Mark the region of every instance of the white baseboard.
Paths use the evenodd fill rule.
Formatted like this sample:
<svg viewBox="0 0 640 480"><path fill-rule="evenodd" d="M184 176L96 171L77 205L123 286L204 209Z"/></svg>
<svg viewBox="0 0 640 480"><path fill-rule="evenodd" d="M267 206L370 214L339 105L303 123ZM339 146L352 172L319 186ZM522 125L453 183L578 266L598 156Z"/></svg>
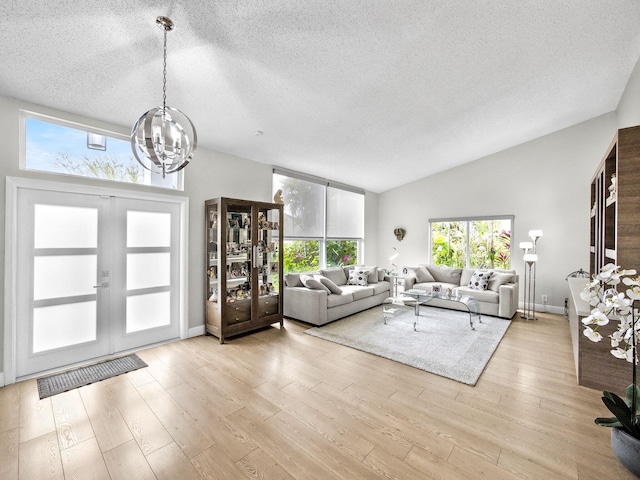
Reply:
<svg viewBox="0 0 640 480"><path fill-rule="evenodd" d="M545 305L535 304L535 311L539 313L550 313L555 314L564 315L565 312L564 307L555 306L549 305ZM519 306L522 311L524 308L524 304L521 303Z"/></svg>
<svg viewBox="0 0 640 480"><path fill-rule="evenodd" d="M188 329L188 338L204 335L206 333L205 330L205 326L203 325L201 326L193 327Z"/></svg>

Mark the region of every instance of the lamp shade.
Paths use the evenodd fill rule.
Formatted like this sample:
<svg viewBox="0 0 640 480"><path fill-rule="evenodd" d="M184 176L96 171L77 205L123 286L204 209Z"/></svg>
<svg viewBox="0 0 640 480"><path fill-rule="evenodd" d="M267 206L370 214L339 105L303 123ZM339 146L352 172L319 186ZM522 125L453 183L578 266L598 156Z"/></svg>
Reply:
<svg viewBox="0 0 640 480"><path fill-rule="evenodd" d="M543 234L542 230L530 230L529 232L529 236L533 239L537 239L543 236Z"/></svg>
<svg viewBox="0 0 640 480"><path fill-rule="evenodd" d="M537 262L538 258L539 257L535 254L525 254L523 258L525 262L529 263L533 263Z"/></svg>
<svg viewBox="0 0 640 480"><path fill-rule="evenodd" d="M520 242L518 247L524 250L532 249L533 247L533 243L531 242Z"/></svg>

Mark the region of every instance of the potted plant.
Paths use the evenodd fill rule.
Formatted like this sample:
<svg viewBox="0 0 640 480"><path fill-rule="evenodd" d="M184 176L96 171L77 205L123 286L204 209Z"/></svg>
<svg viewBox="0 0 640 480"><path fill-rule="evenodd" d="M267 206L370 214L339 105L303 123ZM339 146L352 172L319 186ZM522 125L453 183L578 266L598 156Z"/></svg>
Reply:
<svg viewBox="0 0 640 480"><path fill-rule="evenodd" d="M607 264L594 276L592 281L581 293L581 298L589 302L592 308L590 315L583 319L584 329L583 334L591 341L598 342L604 339L597 329L611 321L618 322L617 330L609 336L612 348L611 354L618 358L632 363L632 383L627 387L625 401L613 392L604 391L602 401L614 416L609 418L595 418L595 424L612 428L612 449L623 465L635 474L640 477L640 389L637 384L636 371L638 359L636 347L640 322L636 322L639 313L634 301L640 300L640 277L632 278L636 274L636 270L625 270L613 264ZM624 292L619 292L620 282L627 286Z"/></svg>

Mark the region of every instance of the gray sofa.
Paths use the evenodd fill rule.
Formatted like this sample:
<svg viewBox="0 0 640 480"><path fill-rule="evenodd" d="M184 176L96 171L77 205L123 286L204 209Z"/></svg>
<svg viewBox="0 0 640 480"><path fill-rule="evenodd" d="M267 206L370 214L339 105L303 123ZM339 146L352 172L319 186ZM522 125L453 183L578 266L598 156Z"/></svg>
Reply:
<svg viewBox="0 0 640 480"><path fill-rule="evenodd" d="M319 326L330 322L382 304L391 294L391 285L383 270L379 269L375 266L350 266L339 268L339 267L304 273L294 273L284 274L285 284L283 291L284 316ZM366 280L362 274L352 282L361 284L349 284L349 275L353 270L352 277L357 277L356 272L367 271Z"/></svg>
<svg viewBox="0 0 640 480"><path fill-rule="evenodd" d="M442 291L457 288L460 294L472 296L478 300L480 307L481 314L511 319L517 311L519 299L519 278L515 270L488 269L456 268L423 264L417 267L409 267L404 284L405 289L417 288L430 290L435 283L441 285ZM457 304L450 302L435 299L428 304L434 306L458 309ZM478 275L474 277L477 271Z"/></svg>

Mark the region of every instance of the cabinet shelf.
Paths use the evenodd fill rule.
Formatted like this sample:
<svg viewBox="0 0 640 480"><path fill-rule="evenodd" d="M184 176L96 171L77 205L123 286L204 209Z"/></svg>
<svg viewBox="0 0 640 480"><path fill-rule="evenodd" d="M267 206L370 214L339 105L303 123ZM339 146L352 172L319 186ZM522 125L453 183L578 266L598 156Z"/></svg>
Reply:
<svg viewBox="0 0 640 480"><path fill-rule="evenodd" d="M611 196L607 197L605 204L606 207L609 207L615 205L617 198L617 196L615 195L609 195Z"/></svg>

